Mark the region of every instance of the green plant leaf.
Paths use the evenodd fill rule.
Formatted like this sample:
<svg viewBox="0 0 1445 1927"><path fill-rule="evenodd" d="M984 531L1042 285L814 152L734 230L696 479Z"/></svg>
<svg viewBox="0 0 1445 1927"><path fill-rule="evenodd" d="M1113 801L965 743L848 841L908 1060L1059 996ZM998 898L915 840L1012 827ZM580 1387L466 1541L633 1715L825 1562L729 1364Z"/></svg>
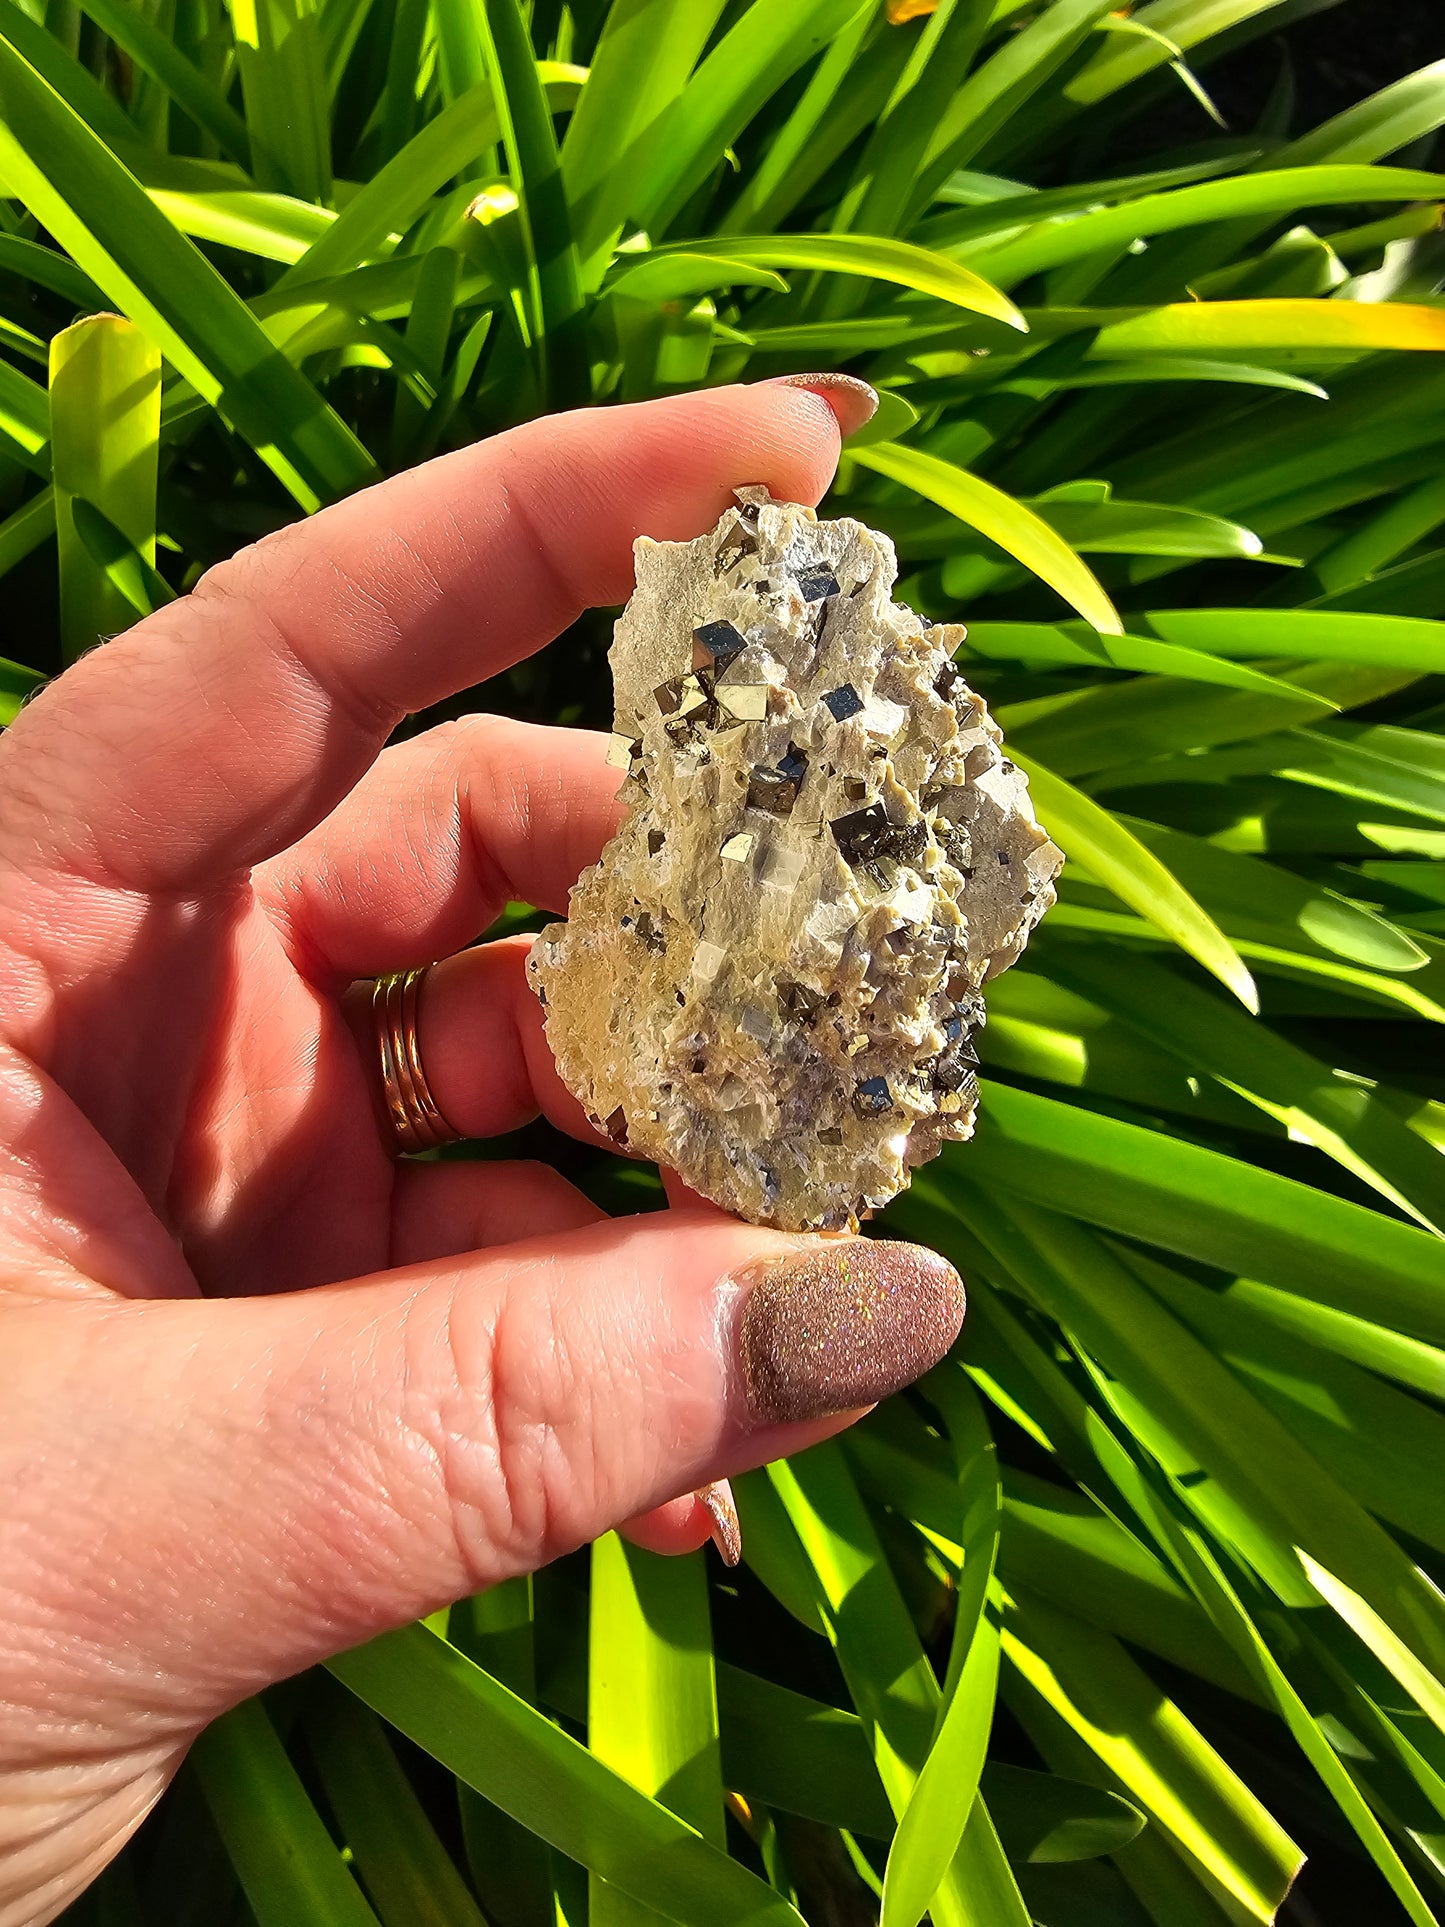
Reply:
<svg viewBox="0 0 1445 1927"><path fill-rule="evenodd" d="M331 1660L330 1669L365 1703L515 1819L580 1863L684 1927L716 1927L754 1921L799 1927L796 1911L738 1863L718 1852L664 1807L639 1793L536 1711L424 1627L411 1627Z"/></svg>
<svg viewBox="0 0 1445 1927"><path fill-rule="evenodd" d="M70 262L53 250L19 236L0 234L0 268L34 284L48 289L75 307L99 310L107 305L100 290Z"/></svg>
<svg viewBox="0 0 1445 1927"><path fill-rule="evenodd" d="M658 303L730 286L769 287L785 293L788 285L774 270L724 258L711 254L680 254L659 252L621 258L623 265L607 284L606 296Z"/></svg>
<svg viewBox="0 0 1445 1927"><path fill-rule="evenodd" d="M554 1885L558 1862L544 1842L465 1782L457 1782L457 1797L463 1846L474 1886L484 1901L489 1919L522 1923L551 1920L554 1909ZM448 1615L445 1638L468 1658L530 1704L537 1703L536 1658L537 1578L523 1574L455 1604ZM580 1719L585 1716L585 1675L573 1709ZM585 1894L586 1876L577 1868L578 1884Z"/></svg>
<svg viewBox="0 0 1445 1927"><path fill-rule="evenodd" d="M335 219L277 284L279 289L296 289L302 283L341 281L374 253L384 252L391 236L404 233L449 181L466 171L501 135L490 82L485 80L443 108L342 207ZM555 112L575 100L585 77L584 70L563 63L540 62L537 69L549 104ZM358 304L377 314L387 311L385 300L369 299L358 286Z"/></svg>
<svg viewBox="0 0 1445 1927"><path fill-rule="evenodd" d="M448 1855L378 1721L357 1700L338 1686L320 1696L320 1705L306 1717L306 1740L318 1767L327 1798L384 1927L485 1927L484 1916Z"/></svg>
<svg viewBox="0 0 1445 1927"><path fill-rule="evenodd" d="M50 437L49 408L45 391L36 381L0 360L0 444L11 457L36 473L48 476L50 468Z"/></svg>
<svg viewBox="0 0 1445 1927"><path fill-rule="evenodd" d="M347 1869L260 1703L252 1700L221 1717L198 1740L189 1755L211 1812L259 1927L292 1927L301 1920L323 1920L337 1927L380 1927L376 1917Z"/></svg>
<svg viewBox="0 0 1445 1927"><path fill-rule="evenodd" d="M1012 288L1027 277L1089 256L1121 250L1145 236L1248 215L1277 215L1311 207L1373 201L1438 199L1445 194L1445 176L1400 169L1339 166L1294 167L1175 188L1168 192L1132 200L1119 207L1093 210L1050 226L1042 224L1022 236L969 252L969 258L999 284Z"/></svg>
<svg viewBox="0 0 1445 1927"><path fill-rule="evenodd" d="M940 1692L844 1461L835 1445L827 1444L768 1470L817 1577L818 1606L865 1728L884 1790L899 1817L907 1810L929 1754L941 1707ZM930 1909L936 1927L1027 1927L1027 1916L983 1800L974 1797L956 1847L939 1880L928 1848L911 1850L917 1889L906 1897L909 1904L936 1879ZM980 1712L975 1701L954 1734L948 1750L966 1758ZM969 1685L987 1685L992 1668L991 1642L984 1640ZM941 1788L926 1796L927 1807L943 1797Z"/></svg>
<svg viewBox="0 0 1445 1927"><path fill-rule="evenodd" d="M938 1376L932 1394L942 1405L959 1460L959 1544L962 1566L948 1678L932 1744L900 1820L885 1872L881 1927L914 1927L928 1910L967 1829L984 1763L997 1685L999 1654L997 1628L984 1616L1002 1525L1002 1498L993 1443L975 1395L954 1372Z"/></svg>
<svg viewBox="0 0 1445 1927"><path fill-rule="evenodd" d="M1101 666L1237 688L1314 707L1319 701L1311 691L1297 688L1283 679L1191 647L1164 643L1143 635L1103 636L1084 623L1063 625L990 621L970 624L959 659L1011 660L1043 667Z"/></svg>
<svg viewBox="0 0 1445 1927"><path fill-rule="evenodd" d="M983 151L989 141L1084 43L1097 21L1111 10L1107 0L1057 0L1004 39L956 93L929 141L915 191L914 208L921 208L944 176Z"/></svg>
<svg viewBox="0 0 1445 1927"><path fill-rule="evenodd" d="M1025 1225L1012 1209L954 1178L949 1195L966 1219L1031 1295L1076 1336L1108 1379L1110 1401L1212 1531L1222 1535L1286 1605L1309 1606L1320 1588L1300 1575L1319 1565L1360 1601L1357 1610L1324 1593L1349 1624L1367 1612L1379 1621L1385 1663L1432 1721L1445 1721L1445 1698L1436 1682L1445 1645L1445 1607L1431 1581L1208 1350L1146 1293L1089 1228L1034 1208Z"/></svg>
<svg viewBox="0 0 1445 1927"><path fill-rule="evenodd" d="M1051 961L1051 974L1179 1057L1182 1063L1207 1072L1248 1096L1287 1126L1293 1139L1311 1142L1422 1225L1439 1233L1445 1225L1445 1159L1366 1089L1338 1074L1284 1038L1172 972L1139 957L1132 961L1127 994L1119 994L1117 959L1103 949L1071 944Z"/></svg>
<svg viewBox="0 0 1445 1927"><path fill-rule="evenodd" d="M197 193L153 187L149 190L152 201L180 232L288 265L300 260L334 222L326 210L283 195L224 188Z"/></svg>
<svg viewBox="0 0 1445 1927"><path fill-rule="evenodd" d="M1431 1462L1445 1447L1445 1422L1432 1406L1380 1381L1374 1374L1309 1342L1322 1334L1302 1323L1292 1330L1262 1313L1260 1288L1208 1289L1137 1251L1116 1246L1116 1254L1166 1305L1198 1332L1345 1488L1372 1512L1436 1549L1445 1544L1445 1495L1413 1475L1414 1465Z"/></svg>
<svg viewBox="0 0 1445 1927"><path fill-rule="evenodd" d="M723 1770L727 1786L771 1807L882 1840L893 1834L894 1818L877 1773L861 1721L856 1714L822 1702L719 1661L717 1679Z"/></svg>
<svg viewBox="0 0 1445 1927"><path fill-rule="evenodd" d="M716 1685L702 1555L670 1560L631 1546L610 1533L594 1545L592 1559L588 1725L589 1745L596 1758L687 1821L716 1848L725 1848ZM590 1917L598 1926L649 1919L632 1900L594 1876Z"/></svg>
<svg viewBox="0 0 1445 1927"><path fill-rule="evenodd" d="M12 722L30 693L41 686L44 679L36 672L22 665L0 659L0 726L5 726ZM3 559L3 525L0 525L0 559Z"/></svg>
<svg viewBox="0 0 1445 1927"><path fill-rule="evenodd" d="M89 317L56 334L51 345L49 412L53 486L60 566L62 643L69 661L130 624L137 612L134 601L121 588L106 563L96 560L75 517L77 504L87 504L153 571L156 536L156 499L160 424L161 360L153 345L136 325L115 315Z"/></svg>
<svg viewBox="0 0 1445 1927"><path fill-rule="evenodd" d="M95 135L45 84L15 46L7 15L0 23L0 171L31 211L203 397L230 421L305 507L369 482L376 474L366 451L312 387L274 348L255 319L218 274L149 201L144 192Z"/></svg>
<svg viewBox="0 0 1445 1927"><path fill-rule="evenodd" d="M1215 609L1152 611L1137 620L1162 640L1232 659L1276 655L1375 663L1427 673L1445 673L1445 623L1398 616L1319 610L1270 610L1266 618L1259 610Z"/></svg>
<svg viewBox="0 0 1445 1927"><path fill-rule="evenodd" d="M1429 966L1429 956L1408 933L1361 903L1302 879L1257 857L1227 850L1136 817L1128 817L1127 826L1205 903L1232 934L1337 956L1376 970L1416 972Z"/></svg>
<svg viewBox="0 0 1445 1927"><path fill-rule="evenodd" d="M665 232L688 197L724 159L727 149L764 103L858 13L858 0L803 0L782 8L767 0L753 0L701 61L656 127L647 167L627 198L629 216L654 237Z"/></svg>
<svg viewBox="0 0 1445 1927"><path fill-rule="evenodd" d="M246 133L256 180L261 187L278 189L307 202L326 203L331 195L330 125L322 48L315 0L231 0L230 12L246 112Z"/></svg>
<svg viewBox="0 0 1445 1927"><path fill-rule="evenodd" d="M1151 922L1219 978L1248 1009L1258 1010L1258 998L1252 977L1228 938L1170 871L1141 844L1131 830L1098 804L1015 749L1014 760L1027 773L1035 806L1066 856L1074 857L1107 888Z"/></svg>
<svg viewBox="0 0 1445 1927"><path fill-rule="evenodd" d="M670 108L687 83L723 7L719 0L621 0L611 6L591 60L587 81L568 126L562 150L564 186L574 213L574 226L588 281L594 284L651 168Z"/></svg>
<svg viewBox="0 0 1445 1927"><path fill-rule="evenodd" d="M123 620L145 616L175 599L174 592L144 555L115 524L87 499L79 496L71 498L70 513L75 533L96 569L102 572L116 593L125 612Z"/></svg>
<svg viewBox="0 0 1445 1927"><path fill-rule="evenodd" d="M924 450L888 443L859 448L856 459L864 466L905 485L984 534L1043 580L1103 634L1122 634L1123 625L1111 602L1088 568L1047 523L1023 505L976 476Z"/></svg>
<svg viewBox="0 0 1445 1927"><path fill-rule="evenodd" d="M803 268L853 275L902 286L1021 329L1025 325L1015 306L984 278L941 255L889 237L850 233L846 234L792 234L713 237L695 249L711 257L766 268ZM667 259L693 251L693 243L675 243L657 252Z"/></svg>
<svg viewBox="0 0 1445 1927"><path fill-rule="evenodd" d="M990 1082L985 1088L984 1126L967 1152L974 1182L994 1180L1015 1194L1104 1227L1415 1336L1433 1345L1445 1345L1445 1308L1439 1292L1440 1240L1412 1226L1211 1149L1020 1090Z"/></svg>
<svg viewBox="0 0 1445 1927"><path fill-rule="evenodd" d="M1445 79L1445 60L1438 60L1402 77L1286 145L1275 158L1291 166L1304 166L1326 161L1345 162L1373 161L1402 150L1445 124L1445 105L1440 92Z"/></svg>
<svg viewBox="0 0 1445 1927"><path fill-rule="evenodd" d="M1137 1492L1162 1540L1170 1546L1181 1568L1223 1632L1232 1637L1243 1656L1254 1665L1288 1727L1395 1892L1415 1927L1430 1927L1434 1917L1385 1832L1359 1790L1319 1722L1315 1720L1259 1632L1202 1536L1159 1504L1151 1503L1148 1484L1140 1479Z"/></svg>
<svg viewBox="0 0 1445 1927"><path fill-rule="evenodd" d="M1376 1322L1246 1278L1235 1279L1227 1294L1281 1329L1437 1399L1445 1395L1445 1351Z"/></svg>
<svg viewBox="0 0 1445 1927"><path fill-rule="evenodd" d="M1279 4L1279 0L1154 0L1131 17L1136 25L1147 28L1147 37L1108 40L1068 81L1063 91L1068 100L1082 104L1098 102L1177 55L1258 14L1267 13Z"/></svg>
<svg viewBox="0 0 1445 1927"><path fill-rule="evenodd" d="M1036 1599L1021 1594L1012 1598L1003 1631L1004 1654L1026 1702L1035 1697L1073 1731L1102 1766L1109 1783L1117 1785L1202 1869L1214 1888L1248 1919L1270 1923L1302 1862L1302 1855L1258 1801L1172 1702L1166 1699L1116 1642ZM1018 1686L1008 1696L1017 1705Z"/></svg>
<svg viewBox="0 0 1445 1927"><path fill-rule="evenodd" d="M575 404L588 398L589 385L580 336L581 271L550 110L520 0L487 0L474 14L493 88L493 103L499 117L501 138L517 203L515 215L528 265L528 289L533 351L537 359L540 391L552 406Z"/></svg>
<svg viewBox="0 0 1445 1927"><path fill-rule="evenodd" d="M55 533L54 497L52 489L47 485L26 501L0 524L0 578ZM7 705L14 697L15 687L9 679L12 665L0 674L0 724L13 720L13 710L7 713Z"/></svg>
<svg viewBox="0 0 1445 1927"><path fill-rule="evenodd" d="M1383 349L1438 351L1445 347L1445 313L1430 307L1397 302L1374 304L1280 298L1272 299L1197 302L1127 311L1080 310L1076 326L1096 329L1090 353L1106 357L1154 354L1290 351L1366 352ZM1034 310L1023 310L1031 329L1035 326Z"/></svg>
<svg viewBox="0 0 1445 1927"><path fill-rule="evenodd" d="M136 129L121 106L98 85L91 72L29 12L7 0L0 0L0 34L71 109L111 147L120 150L135 142ZM0 184L6 180L6 171L0 163Z"/></svg>
<svg viewBox="0 0 1445 1927"><path fill-rule="evenodd" d="M998 1763L985 1766L982 1785L1009 1860L1039 1865L1072 1864L1116 1852L1140 1834L1146 1823L1142 1813L1122 1797L1061 1777Z"/></svg>
<svg viewBox="0 0 1445 1927"><path fill-rule="evenodd" d="M1264 547L1256 533L1242 525L1196 511L1152 503L1127 502L1112 498L1097 502L1067 501L1048 493L1028 503L1076 552L1194 557L1257 557Z"/></svg>
<svg viewBox="0 0 1445 1927"><path fill-rule="evenodd" d="M250 138L245 121L236 113L222 93L145 13L121 0L86 0L85 11L143 72L151 77L242 169L251 167Z"/></svg>

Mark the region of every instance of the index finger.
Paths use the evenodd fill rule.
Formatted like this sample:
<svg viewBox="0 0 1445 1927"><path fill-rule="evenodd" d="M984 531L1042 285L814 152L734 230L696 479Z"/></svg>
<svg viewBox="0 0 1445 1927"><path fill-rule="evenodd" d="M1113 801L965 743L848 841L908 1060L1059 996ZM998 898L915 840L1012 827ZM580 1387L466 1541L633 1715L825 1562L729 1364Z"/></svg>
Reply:
<svg viewBox="0 0 1445 1927"><path fill-rule="evenodd" d="M691 538L720 516L735 485L763 482L779 497L816 503L831 479L841 441L830 401L802 386L770 382L541 419L402 475L269 537L209 573L193 592L82 661L18 718L0 748L0 760L45 756L44 783L13 783L0 846L24 859L139 891L202 891L284 848L328 813L359 779L401 717L500 671L554 637L586 607L622 601L632 588L634 537Z"/></svg>

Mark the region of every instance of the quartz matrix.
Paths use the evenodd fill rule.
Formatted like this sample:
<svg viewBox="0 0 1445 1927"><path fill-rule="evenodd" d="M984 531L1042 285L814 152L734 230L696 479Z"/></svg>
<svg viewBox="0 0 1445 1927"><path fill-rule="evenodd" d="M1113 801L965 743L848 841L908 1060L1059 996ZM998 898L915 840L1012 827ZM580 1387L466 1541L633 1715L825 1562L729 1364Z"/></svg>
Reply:
<svg viewBox="0 0 1445 1927"><path fill-rule="evenodd" d="M616 710L611 750L629 812L600 859L572 890L568 922L546 927L528 961L560 1073L600 1128L622 1146L675 1170L695 1191L748 1220L787 1229L844 1228L888 1201L945 1141L971 1135L978 1101L973 1034L986 1021L981 986L1016 959L1049 904L1062 856L1035 821L1024 776L1003 754L1000 731L951 660L964 629L928 626L889 597L897 569L892 543L853 520L826 521L750 487L711 533L689 543L636 542L637 588L617 625L611 654Z"/></svg>

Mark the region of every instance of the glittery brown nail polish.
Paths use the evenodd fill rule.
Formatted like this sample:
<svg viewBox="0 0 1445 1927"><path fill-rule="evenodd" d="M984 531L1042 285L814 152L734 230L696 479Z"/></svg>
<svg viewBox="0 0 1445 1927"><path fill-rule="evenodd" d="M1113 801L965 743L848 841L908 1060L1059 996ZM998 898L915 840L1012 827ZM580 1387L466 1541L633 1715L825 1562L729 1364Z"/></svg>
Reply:
<svg viewBox="0 0 1445 1927"><path fill-rule="evenodd" d="M739 1331L742 1371L753 1416L765 1422L785 1423L831 1415L873 1403L913 1381L946 1353L960 1329L966 1304L963 1283L951 1264L923 1247L882 1239L821 1240L811 1249L768 1266L753 1266L736 1280L747 1291Z"/></svg>
<svg viewBox="0 0 1445 1927"><path fill-rule="evenodd" d="M836 372L825 372L772 378L785 385L806 389L829 401L839 419L839 425L845 435L852 433L863 426L876 413L879 403L877 391L858 377Z"/></svg>
<svg viewBox="0 0 1445 1927"><path fill-rule="evenodd" d="M740 1563L742 1552L741 1528L730 1483L725 1479L711 1482L698 1490L695 1496L707 1511L712 1521L712 1539L725 1565L732 1569Z"/></svg>

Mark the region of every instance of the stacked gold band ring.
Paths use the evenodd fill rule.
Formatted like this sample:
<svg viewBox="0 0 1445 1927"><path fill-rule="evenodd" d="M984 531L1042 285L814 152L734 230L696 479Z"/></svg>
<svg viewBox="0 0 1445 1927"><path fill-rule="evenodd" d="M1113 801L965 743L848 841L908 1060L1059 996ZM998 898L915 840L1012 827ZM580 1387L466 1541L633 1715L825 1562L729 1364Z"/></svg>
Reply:
<svg viewBox="0 0 1445 1927"><path fill-rule="evenodd" d="M372 996L372 1015L380 1052L382 1084L387 1113L398 1151L411 1154L458 1140L461 1135L448 1122L433 1097L422 1066L417 1029L418 1002L426 967L383 976L376 980Z"/></svg>

